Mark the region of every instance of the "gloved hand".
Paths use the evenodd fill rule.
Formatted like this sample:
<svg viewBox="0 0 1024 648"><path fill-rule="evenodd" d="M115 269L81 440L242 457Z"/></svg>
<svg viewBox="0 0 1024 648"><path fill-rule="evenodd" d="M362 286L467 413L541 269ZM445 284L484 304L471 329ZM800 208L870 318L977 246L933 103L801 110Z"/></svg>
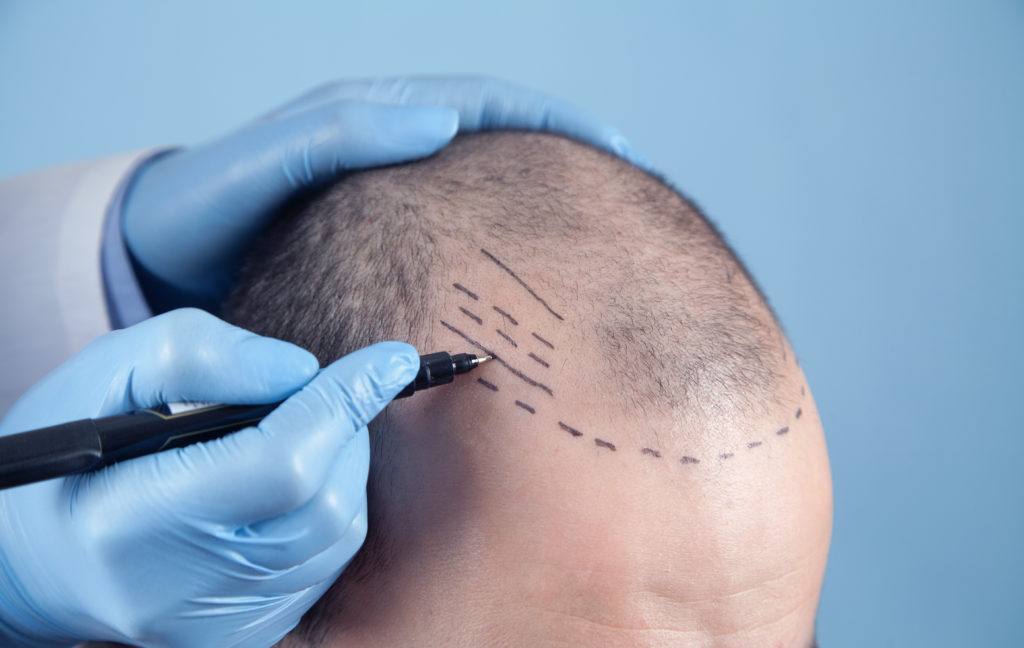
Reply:
<svg viewBox="0 0 1024 648"><path fill-rule="evenodd" d="M383 343L355 352L319 372L315 357L296 346L243 331L198 310L179 310L101 337L25 394L0 425L0 435L76 419L109 415L158 403L193 400L245 403L269 403L293 395L258 425L216 440L130 460L90 473L0 491L0 646L67 646L85 640L108 640L143 646L192 648L272 645L286 633L330 585L364 540L366 524L365 492L369 455L366 425L417 373L418 353L405 343Z"/></svg>
<svg viewBox="0 0 1024 648"><path fill-rule="evenodd" d="M150 304L158 312L181 306L200 306L215 313L248 246L288 199L300 190L328 181L348 170L402 162L432 154L459 132L502 129L558 132L619 155L639 165L645 164L616 130L550 96L489 79L466 77L415 78L411 77L333 83L314 90L226 137L196 148L179 150L155 159L142 168L130 186L123 207L123 232Z"/></svg>

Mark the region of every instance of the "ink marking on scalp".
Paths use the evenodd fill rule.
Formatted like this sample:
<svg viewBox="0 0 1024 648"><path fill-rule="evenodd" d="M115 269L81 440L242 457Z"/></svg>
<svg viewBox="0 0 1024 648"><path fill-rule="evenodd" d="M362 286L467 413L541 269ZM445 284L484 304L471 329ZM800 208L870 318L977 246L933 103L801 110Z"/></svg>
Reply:
<svg viewBox="0 0 1024 648"><path fill-rule="evenodd" d="M477 378L477 382L489 389L496 392L500 390L496 385L485 380L481 378Z"/></svg>
<svg viewBox="0 0 1024 648"><path fill-rule="evenodd" d="M656 458L661 458L661 454L659 451L649 448L645 447L640 451L644 455L648 455L652 456Z"/></svg>
<svg viewBox="0 0 1024 648"><path fill-rule="evenodd" d="M805 394L805 389L803 385L801 385L800 390L801 396L804 396Z"/></svg>
<svg viewBox="0 0 1024 648"><path fill-rule="evenodd" d="M518 345L515 340L499 329L496 329L496 332L503 338L510 343L513 347L518 348Z"/></svg>
<svg viewBox="0 0 1024 648"><path fill-rule="evenodd" d="M492 356L493 360L502 366L514 375L530 385L542 390L553 397L553 391L547 386L531 378L513 367L501 358L497 353L478 342L444 320L439 320L441 324L457 335L461 337L470 344L487 354Z"/></svg>
<svg viewBox="0 0 1024 648"><path fill-rule="evenodd" d="M549 348L553 350L555 349L554 345L534 332L532 336L545 345Z"/></svg>
<svg viewBox="0 0 1024 648"><path fill-rule="evenodd" d="M521 408L526 410L531 414L535 414L535 408L519 400L515 400L515 404Z"/></svg>
<svg viewBox="0 0 1024 648"><path fill-rule="evenodd" d="M550 364L537 356L532 352L528 354L528 357L534 360L546 368L550 368Z"/></svg>
<svg viewBox="0 0 1024 648"><path fill-rule="evenodd" d="M724 453L719 455L719 458L725 460L733 457L735 453Z"/></svg>
<svg viewBox="0 0 1024 648"><path fill-rule="evenodd" d="M779 436L787 434L789 432L789 428L790 427L786 426L779 429L776 433L776 435L780 435Z"/></svg>
<svg viewBox="0 0 1024 648"><path fill-rule="evenodd" d="M611 443L595 437L595 444L599 447L603 447L608 449L612 451L616 451L616 446Z"/></svg>
<svg viewBox="0 0 1024 648"><path fill-rule="evenodd" d="M475 301L479 299L477 295L462 285L458 283L453 283L453 287L458 290L466 294Z"/></svg>
<svg viewBox="0 0 1024 648"><path fill-rule="evenodd" d="M465 308L460 306L459 310L464 314L475 321L479 326L483 323L481 318Z"/></svg>
<svg viewBox="0 0 1024 648"><path fill-rule="evenodd" d="M492 306L493 310L495 311L512 323L514 325L518 326L518 321L512 316L507 312L497 306Z"/></svg>
<svg viewBox="0 0 1024 648"><path fill-rule="evenodd" d="M752 449L762 445L763 441L754 441L747 444L747 449Z"/></svg>
<svg viewBox="0 0 1024 648"><path fill-rule="evenodd" d="M583 433L572 427L567 425L559 420L558 426L562 429L570 433L574 437L578 437L583 436Z"/></svg>
<svg viewBox="0 0 1024 648"><path fill-rule="evenodd" d="M509 268L494 256L486 250L481 248L481 252L519 283L523 287L553 315L559 320L565 320L562 316L551 308L546 301L542 298Z"/></svg>
<svg viewBox="0 0 1024 648"><path fill-rule="evenodd" d="M699 464L700 460L694 457L688 456L683 456L680 460L681 463L686 464Z"/></svg>
<svg viewBox="0 0 1024 648"><path fill-rule="evenodd" d="M798 408L795 413L795 418L799 419L801 417L802 413L802 408Z"/></svg>

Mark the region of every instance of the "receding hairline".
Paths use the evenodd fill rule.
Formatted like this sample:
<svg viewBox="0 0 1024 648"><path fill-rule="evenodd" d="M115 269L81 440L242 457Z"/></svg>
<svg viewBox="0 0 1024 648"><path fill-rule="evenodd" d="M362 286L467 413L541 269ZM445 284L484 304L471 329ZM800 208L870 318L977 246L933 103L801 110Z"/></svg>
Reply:
<svg viewBox="0 0 1024 648"><path fill-rule="evenodd" d="M292 209L291 215L275 225L256 248L224 310L228 316L241 315L245 323L264 323L267 314L256 314L259 293L274 292L288 302L289 311L312 311L306 316L280 317L261 333L299 336L295 340L326 362L379 339L396 338L422 344L423 324L437 316L440 292L451 282L444 263L471 264L453 246L494 248L508 262L554 281L569 273L590 291L579 300L603 304L605 316L596 321L579 321L600 344L642 360L616 366L616 375L631 386L626 396L632 408L655 409L669 403L675 410L700 408L711 402L750 413L770 400L780 384L781 330L761 291L710 220L677 188L606 153L558 136L532 133L506 132L461 135L438 154L420 162L354 173ZM303 300L286 296L305 277L330 278L331 290L306 290ZM586 258L556 258L552 250L586 253ZM294 331L302 318L316 324Z"/></svg>

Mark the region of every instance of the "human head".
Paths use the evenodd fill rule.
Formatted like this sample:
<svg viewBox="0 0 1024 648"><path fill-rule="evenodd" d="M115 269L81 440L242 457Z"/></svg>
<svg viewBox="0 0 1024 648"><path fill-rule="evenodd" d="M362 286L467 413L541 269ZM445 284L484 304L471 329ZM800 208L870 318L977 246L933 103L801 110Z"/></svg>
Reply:
<svg viewBox="0 0 1024 648"><path fill-rule="evenodd" d="M695 206L659 180L594 149L552 135L505 133L464 136L428 161L351 174L276 223L253 252L223 312L230 322L307 347L324 363L383 338L408 341L422 351L492 351L499 359L446 387L393 403L371 426L370 529L365 548L284 645L542 645L547 642L593 645L809 645L831 529L831 487L822 429L805 379L771 311L746 271Z"/></svg>

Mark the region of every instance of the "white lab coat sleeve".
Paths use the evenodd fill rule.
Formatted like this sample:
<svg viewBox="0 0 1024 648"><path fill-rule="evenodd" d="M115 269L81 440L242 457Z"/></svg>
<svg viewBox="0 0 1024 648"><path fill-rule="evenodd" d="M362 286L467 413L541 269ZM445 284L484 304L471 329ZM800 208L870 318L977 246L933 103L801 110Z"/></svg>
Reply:
<svg viewBox="0 0 1024 648"><path fill-rule="evenodd" d="M0 258L4 267L0 277L0 368L0 418L26 390L91 341L111 329L104 292L101 262L104 218L119 189L138 165L156 153L149 150L57 167L0 181Z"/></svg>

